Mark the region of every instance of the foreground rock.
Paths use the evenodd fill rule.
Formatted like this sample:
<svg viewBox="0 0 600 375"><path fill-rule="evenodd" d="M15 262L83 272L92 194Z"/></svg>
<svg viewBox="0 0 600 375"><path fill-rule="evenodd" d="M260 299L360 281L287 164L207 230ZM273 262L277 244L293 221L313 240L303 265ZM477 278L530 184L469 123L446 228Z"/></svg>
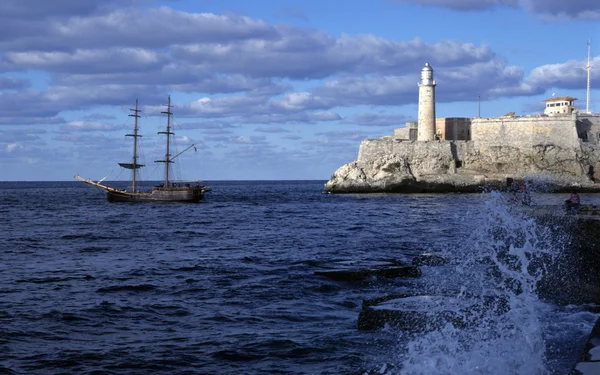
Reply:
<svg viewBox="0 0 600 375"><path fill-rule="evenodd" d="M317 271L313 274L320 276L323 276L336 281L361 281L375 277L392 278L417 278L421 276L421 270L417 267L409 266L407 267L395 267L371 269L341 270L321 271Z"/></svg>
<svg viewBox="0 0 600 375"><path fill-rule="evenodd" d="M508 178L517 182L525 179L543 181L547 191L563 192L576 185L580 192L600 192L600 184L594 184L595 179L600 180L600 153L594 145L583 144L577 147L542 144L522 145L518 146L485 144L477 141L447 141L439 142L401 141L389 136L377 139L362 140L357 160L339 168L325 185L325 191L333 193L363 193L386 192L417 193L477 192L489 187L498 188L506 186Z"/></svg>
<svg viewBox="0 0 600 375"><path fill-rule="evenodd" d="M383 298L375 300L368 300L363 302L363 308L359 315L358 330L374 330L389 326L408 332L420 332L438 329L448 323L452 323L457 327L462 327L479 323L486 311L493 310L497 313L502 313L508 311L507 301L492 297L468 298L460 298L453 296L441 296L419 295L416 296L390 296L390 299Z"/></svg>
<svg viewBox="0 0 600 375"><path fill-rule="evenodd" d="M425 253L417 256L413 258L412 263L413 266L442 266L448 263L448 261L442 254L430 253Z"/></svg>
<svg viewBox="0 0 600 375"><path fill-rule="evenodd" d="M584 353L569 375L596 375L600 374L600 320L598 320L595 325L589 337L584 348Z"/></svg>
<svg viewBox="0 0 600 375"><path fill-rule="evenodd" d="M557 239L558 244L561 238L569 239L564 250L557 261L547 264L545 274L537 285L537 293L542 300L559 305L600 304L600 242L597 237L600 232L600 207L592 205L584 205L578 210L565 214L565 208L561 206L541 206L522 207L523 212L548 226L553 228L553 234Z"/></svg>

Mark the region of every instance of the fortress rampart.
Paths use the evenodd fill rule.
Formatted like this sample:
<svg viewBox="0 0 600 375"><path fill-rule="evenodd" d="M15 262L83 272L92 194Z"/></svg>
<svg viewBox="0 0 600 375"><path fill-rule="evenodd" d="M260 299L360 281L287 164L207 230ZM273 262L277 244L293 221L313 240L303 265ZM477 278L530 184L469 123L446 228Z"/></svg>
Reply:
<svg viewBox="0 0 600 375"><path fill-rule="evenodd" d="M577 119L576 115L571 115L567 116L543 117L532 116L488 118L478 118L472 119L471 126L472 141L481 147L490 146L509 146L521 149L528 148L538 145L549 145L558 146L564 148L580 148L580 143L576 125Z"/></svg>

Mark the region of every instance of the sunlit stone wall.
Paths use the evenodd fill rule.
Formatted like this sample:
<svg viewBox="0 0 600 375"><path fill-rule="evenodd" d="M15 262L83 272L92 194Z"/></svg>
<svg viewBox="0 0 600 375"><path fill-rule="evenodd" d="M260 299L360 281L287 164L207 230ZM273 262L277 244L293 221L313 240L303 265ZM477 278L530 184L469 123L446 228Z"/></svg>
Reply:
<svg viewBox="0 0 600 375"><path fill-rule="evenodd" d="M558 146L564 148L580 148L580 141L578 137L576 125L576 115L571 116L551 117L510 117L488 118L473 118L471 124L472 140L482 147L489 146L511 146L517 148L525 149L540 145L547 145Z"/></svg>

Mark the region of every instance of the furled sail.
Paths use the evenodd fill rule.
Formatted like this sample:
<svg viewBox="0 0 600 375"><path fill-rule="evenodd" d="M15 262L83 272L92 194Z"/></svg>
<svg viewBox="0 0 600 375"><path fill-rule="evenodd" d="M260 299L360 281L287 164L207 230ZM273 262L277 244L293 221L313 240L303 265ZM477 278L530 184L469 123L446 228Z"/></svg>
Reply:
<svg viewBox="0 0 600 375"><path fill-rule="evenodd" d="M128 169L137 169L145 166L141 164L125 163L117 163L122 167Z"/></svg>

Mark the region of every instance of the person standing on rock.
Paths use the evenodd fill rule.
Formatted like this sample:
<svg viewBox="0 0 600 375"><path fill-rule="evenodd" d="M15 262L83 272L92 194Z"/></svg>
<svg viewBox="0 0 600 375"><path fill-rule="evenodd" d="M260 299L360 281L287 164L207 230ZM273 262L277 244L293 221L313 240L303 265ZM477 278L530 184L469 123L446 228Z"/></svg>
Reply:
<svg viewBox="0 0 600 375"><path fill-rule="evenodd" d="M576 190L577 189L572 189L571 193L570 198L565 201L565 205L567 209L568 212L572 212L574 211L576 212L580 207L580 197Z"/></svg>
<svg viewBox="0 0 600 375"><path fill-rule="evenodd" d="M520 197L520 202L521 204L529 206L531 203L531 198L529 190L526 181L522 181L520 185L520 193L519 191Z"/></svg>

